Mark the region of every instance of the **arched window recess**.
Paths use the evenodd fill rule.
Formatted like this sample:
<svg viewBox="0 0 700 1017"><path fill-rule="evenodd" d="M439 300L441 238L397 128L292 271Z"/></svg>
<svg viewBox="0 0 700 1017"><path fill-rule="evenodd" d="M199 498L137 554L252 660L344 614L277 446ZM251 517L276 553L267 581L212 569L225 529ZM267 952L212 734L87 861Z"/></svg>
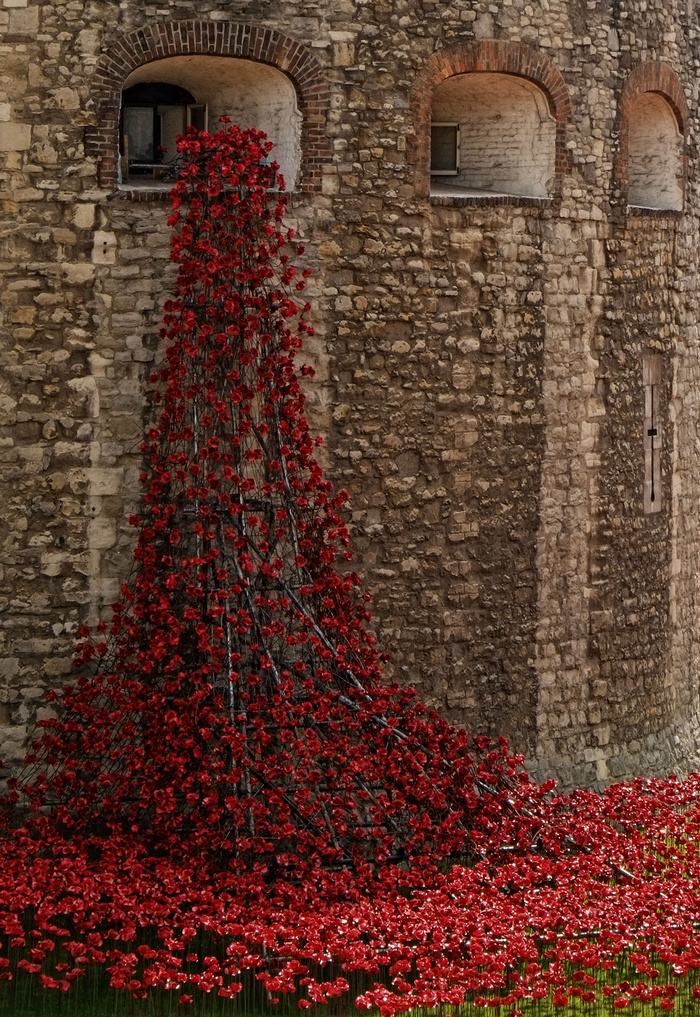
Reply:
<svg viewBox="0 0 700 1017"><path fill-rule="evenodd" d="M690 118L684 91L678 76L672 67L657 61L646 61L630 72L620 95L616 125L619 136L618 150L615 157L614 174L617 190L616 196L620 203L635 213L661 215L678 215L683 210L687 171L686 140L689 134Z"/></svg>
<svg viewBox="0 0 700 1017"><path fill-rule="evenodd" d="M459 196L521 196L529 198L549 197L553 191L555 170L556 122L551 112L544 92L530 81L512 74L472 72L449 77L435 88L432 104L431 140L431 193Z"/></svg>

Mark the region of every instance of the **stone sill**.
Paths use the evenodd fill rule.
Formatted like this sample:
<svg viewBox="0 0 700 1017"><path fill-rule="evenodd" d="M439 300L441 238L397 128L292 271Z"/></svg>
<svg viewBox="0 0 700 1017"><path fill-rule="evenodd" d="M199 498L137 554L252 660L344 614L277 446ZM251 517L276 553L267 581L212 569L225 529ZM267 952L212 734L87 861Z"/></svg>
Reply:
<svg viewBox="0 0 700 1017"><path fill-rule="evenodd" d="M174 185L174 182L165 184L140 185L132 186L126 184L120 184L115 191L111 192L108 196L110 199L119 198L131 201L144 202L168 202L170 198L170 193Z"/></svg>
<svg viewBox="0 0 700 1017"><path fill-rule="evenodd" d="M676 209L667 209L641 206L627 205L626 210L629 215L637 217L670 218L677 219L681 219L685 211Z"/></svg>
<svg viewBox="0 0 700 1017"><path fill-rule="evenodd" d="M169 202L171 193L176 181L159 184L139 185L119 184L117 189L107 195L107 199L122 199L135 202ZM301 192L296 190L284 191L290 198L299 196ZM270 193L280 193L274 191Z"/></svg>
<svg viewBox="0 0 700 1017"><path fill-rule="evenodd" d="M555 201L550 197L545 198L499 194L447 194L431 193L429 197L431 205L448 206L523 206L539 208L551 208Z"/></svg>

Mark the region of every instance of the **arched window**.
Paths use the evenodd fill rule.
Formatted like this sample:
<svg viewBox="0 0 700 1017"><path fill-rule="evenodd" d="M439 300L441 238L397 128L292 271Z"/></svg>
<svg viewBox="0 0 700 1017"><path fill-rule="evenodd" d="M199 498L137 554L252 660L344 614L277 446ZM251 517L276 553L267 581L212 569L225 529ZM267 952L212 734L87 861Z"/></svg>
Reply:
<svg viewBox="0 0 700 1017"><path fill-rule="evenodd" d="M628 115L628 184L627 201L629 205L645 208L679 210L683 208L683 138L679 130L676 116L668 101L661 95L652 91L641 92L631 105Z"/></svg>
<svg viewBox="0 0 700 1017"><path fill-rule="evenodd" d="M525 78L505 73L474 72L455 75L444 80L434 89L432 106L431 145L431 192L439 194L496 194L540 198L552 194L555 171L556 124L544 92Z"/></svg>
<svg viewBox="0 0 700 1017"><path fill-rule="evenodd" d="M163 176L167 165L175 155L175 137L190 124L217 130L219 117L227 115L242 128L254 127L264 131L274 146L271 156L279 164L288 189L294 189L298 179L301 156L300 145L302 119L294 86L286 75L270 65L240 58L203 55L184 55L162 58L137 67L126 80L122 95L122 180L128 178L132 181L141 174Z"/></svg>

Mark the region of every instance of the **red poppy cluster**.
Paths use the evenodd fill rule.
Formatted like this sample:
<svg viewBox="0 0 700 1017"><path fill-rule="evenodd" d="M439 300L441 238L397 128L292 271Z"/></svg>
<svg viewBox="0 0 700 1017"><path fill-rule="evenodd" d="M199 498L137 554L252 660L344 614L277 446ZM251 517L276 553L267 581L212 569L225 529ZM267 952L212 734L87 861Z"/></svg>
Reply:
<svg viewBox="0 0 700 1017"><path fill-rule="evenodd" d="M133 571L109 622L81 632L77 663L81 676L57 698L57 719L45 721L22 779L12 781L0 812L3 866L0 894L0 982L34 974L40 986L67 991L95 966L107 971L111 985L141 999L157 989L176 991L184 1004L203 991L233 1001L253 977L272 1000L295 992L301 1009L361 988L358 1004L390 1015L413 1007L472 1002L517 1011L520 1000L548 998L557 1006L609 996L619 1009L641 999L672 1010L675 985L659 983L661 971L691 978L700 965L697 780L669 780L559 798L533 782L504 745L471 738L424 710L411 691L383 683L357 575L346 569L348 536L340 510L347 495L333 491L316 462L294 359L308 325L303 294L309 273L292 262L304 249L282 225L286 200L263 134L229 125L214 135L192 130L179 144L186 164L173 193L173 259L180 265L177 286L164 315L165 362L152 379L156 420L144 440L144 495Z"/></svg>

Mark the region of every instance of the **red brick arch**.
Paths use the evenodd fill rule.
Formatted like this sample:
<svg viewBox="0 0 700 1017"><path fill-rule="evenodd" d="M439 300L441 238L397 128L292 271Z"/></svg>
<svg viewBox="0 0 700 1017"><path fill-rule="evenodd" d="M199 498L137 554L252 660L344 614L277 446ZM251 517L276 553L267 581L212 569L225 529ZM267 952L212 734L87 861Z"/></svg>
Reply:
<svg viewBox="0 0 700 1017"><path fill-rule="evenodd" d="M680 132L685 142L688 134L689 112L683 89L676 73L669 65L655 61L648 61L635 68L628 76L623 87L618 106L616 125L618 133L618 148L614 163L614 178L620 192L620 198L625 205L627 200L629 161L629 115L635 101L646 92L653 92L659 94L667 101L673 112ZM684 193L687 171L687 157L684 150L682 187Z"/></svg>
<svg viewBox="0 0 700 1017"><path fill-rule="evenodd" d="M436 87L447 78L460 74L486 72L508 74L528 79L543 91L556 122L555 195L561 192L561 176L570 168L570 156L565 144L565 128L571 118L572 110L567 86L559 70L544 54L526 45L507 41L485 40L479 42L459 43L440 50L432 55L416 80L412 93L412 106L415 116L415 136L413 148L416 194L422 197L428 196L430 187L430 131L433 94Z"/></svg>
<svg viewBox="0 0 700 1017"><path fill-rule="evenodd" d="M320 190L323 164L331 158L330 144L326 132L327 114L330 102L329 84L318 61L303 44L274 30L237 22L206 22L190 20L177 22L162 22L146 26L120 38L98 64L94 78L93 94L97 105L97 125L86 130L86 152L99 160L99 178L101 186L116 188L120 105L123 83L133 70L144 64L167 57L185 55L212 55L236 57L268 64L285 73L295 86L303 119L302 132L301 190L313 192Z"/></svg>

